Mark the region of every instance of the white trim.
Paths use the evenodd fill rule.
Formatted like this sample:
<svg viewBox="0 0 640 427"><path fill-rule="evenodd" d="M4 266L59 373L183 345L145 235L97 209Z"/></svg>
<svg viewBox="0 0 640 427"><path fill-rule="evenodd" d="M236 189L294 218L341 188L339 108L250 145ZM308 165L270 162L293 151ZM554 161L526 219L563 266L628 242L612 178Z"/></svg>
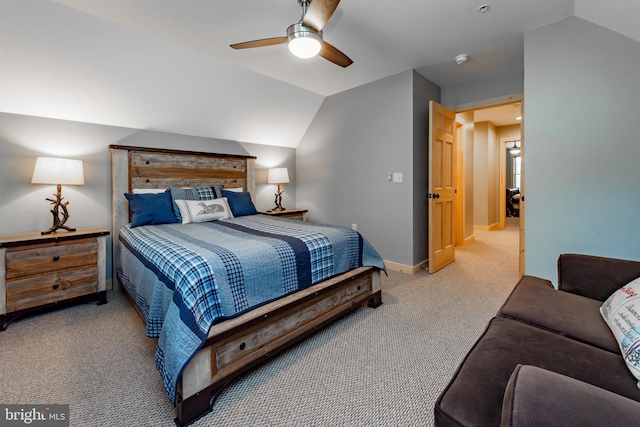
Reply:
<svg viewBox="0 0 640 427"><path fill-rule="evenodd" d="M491 107L498 105L516 102L524 100L524 92L478 101L452 106L447 107L456 112L456 113L480 108Z"/></svg>

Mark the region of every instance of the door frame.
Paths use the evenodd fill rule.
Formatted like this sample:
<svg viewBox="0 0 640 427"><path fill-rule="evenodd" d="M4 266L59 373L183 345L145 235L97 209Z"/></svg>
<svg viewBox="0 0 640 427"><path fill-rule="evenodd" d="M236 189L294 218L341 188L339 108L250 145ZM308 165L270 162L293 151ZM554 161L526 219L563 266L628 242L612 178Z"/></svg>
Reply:
<svg viewBox="0 0 640 427"><path fill-rule="evenodd" d="M525 214L524 189L525 185L525 146L524 141L525 111L524 92L514 94L456 105L449 107L456 115L480 109L518 102L521 102L521 114L523 118L520 124L520 130L521 154L522 158L521 162L521 186L520 190L522 197L520 202L519 219L519 272L525 275L525 222L524 218ZM501 227L506 227L506 180L504 189L501 193L500 209L505 209L505 214L500 213ZM505 173L501 173L501 180L506 178L506 163L505 165ZM500 161L501 169L504 162ZM501 153L504 153L501 143ZM512 141L512 138L507 139ZM504 198L504 203L501 199ZM464 195L462 199L464 202Z"/></svg>
<svg viewBox="0 0 640 427"><path fill-rule="evenodd" d="M460 246L464 245L465 215L465 174L464 149L463 145L464 138L462 134L464 131L464 125L456 120L454 135L456 173L456 181L454 185L456 191L454 203L455 217L455 246Z"/></svg>

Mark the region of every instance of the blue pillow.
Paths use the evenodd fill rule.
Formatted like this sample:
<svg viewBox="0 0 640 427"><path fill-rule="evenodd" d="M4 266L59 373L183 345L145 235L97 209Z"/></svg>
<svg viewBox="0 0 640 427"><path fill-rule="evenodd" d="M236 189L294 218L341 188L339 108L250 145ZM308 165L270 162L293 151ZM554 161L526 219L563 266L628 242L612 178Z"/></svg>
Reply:
<svg viewBox="0 0 640 427"><path fill-rule="evenodd" d="M129 202L129 208L131 216L131 228L144 225L153 225L171 223L177 223L178 221L173 212L172 200L169 192L153 194L131 194L125 193L125 196Z"/></svg>
<svg viewBox="0 0 640 427"><path fill-rule="evenodd" d="M226 197L229 205L234 217L257 214L258 213L251 199L251 196L249 192L238 192L228 191L223 189L222 192L223 197Z"/></svg>

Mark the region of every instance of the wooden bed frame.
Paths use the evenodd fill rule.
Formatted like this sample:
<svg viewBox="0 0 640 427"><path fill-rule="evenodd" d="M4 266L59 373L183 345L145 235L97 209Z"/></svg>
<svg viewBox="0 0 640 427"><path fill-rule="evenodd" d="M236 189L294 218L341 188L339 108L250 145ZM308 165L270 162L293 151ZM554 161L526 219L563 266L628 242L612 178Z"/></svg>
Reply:
<svg viewBox="0 0 640 427"><path fill-rule="evenodd" d="M375 308L382 304L380 272L371 266L355 269L213 326L203 347L186 367L178 384L175 423L180 426L188 425L211 411L216 399L226 386L236 377L347 313L365 304ZM115 252L120 228L129 222L128 204L124 194L135 189L150 189L174 187L193 187L223 184L227 188L240 188L251 193L255 202L255 157L111 145L113 230L113 286L118 287Z"/></svg>

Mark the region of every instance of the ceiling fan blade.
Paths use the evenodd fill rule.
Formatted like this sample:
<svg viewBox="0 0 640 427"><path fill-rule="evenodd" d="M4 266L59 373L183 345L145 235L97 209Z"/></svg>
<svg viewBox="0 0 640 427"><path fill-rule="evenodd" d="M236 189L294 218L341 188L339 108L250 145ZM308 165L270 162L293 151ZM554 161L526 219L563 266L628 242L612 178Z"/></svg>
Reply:
<svg viewBox="0 0 640 427"><path fill-rule="evenodd" d="M241 49L261 47L269 46L287 43L287 37L276 37L274 38L270 38L251 41L233 44L229 46L235 49Z"/></svg>
<svg viewBox="0 0 640 427"><path fill-rule="evenodd" d="M302 21L302 24L307 27L311 28L317 32L321 31L322 29L329 20L335 11L340 1L341 0L312 0L310 5Z"/></svg>
<svg viewBox="0 0 640 427"><path fill-rule="evenodd" d="M320 56L329 61L344 68L345 68L352 64L353 62L349 57L333 46L325 41L324 40L319 56Z"/></svg>

